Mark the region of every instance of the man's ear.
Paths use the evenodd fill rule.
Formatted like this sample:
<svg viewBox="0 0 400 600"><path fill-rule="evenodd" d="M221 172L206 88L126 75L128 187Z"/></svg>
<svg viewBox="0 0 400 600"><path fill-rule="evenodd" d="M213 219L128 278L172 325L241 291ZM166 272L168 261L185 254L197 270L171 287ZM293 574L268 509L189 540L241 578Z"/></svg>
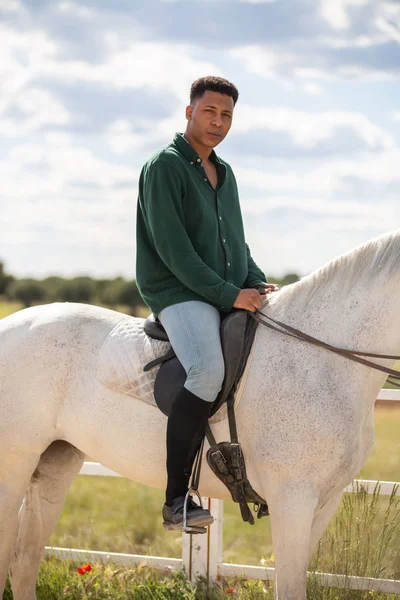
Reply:
<svg viewBox="0 0 400 600"><path fill-rule="evenodd" d="M192 115L193 109L194 108L190 105L189 104L186 108L186 119L189 120L190 120Z"/></svg>

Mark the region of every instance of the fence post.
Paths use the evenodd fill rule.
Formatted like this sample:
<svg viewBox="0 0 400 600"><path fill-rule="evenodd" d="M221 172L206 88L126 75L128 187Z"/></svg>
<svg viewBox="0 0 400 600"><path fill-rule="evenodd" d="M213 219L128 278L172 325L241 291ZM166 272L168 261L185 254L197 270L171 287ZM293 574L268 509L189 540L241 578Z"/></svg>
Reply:
<svg viewBox="0 0 400 600"><path fill-rule="evenodd" d="M218 567L222 562L223 526L223 501L221 500L202 497L203 506L208 508L214 519L214 523L209 527L206 534L183 534L182 555L184 569L189 580L194 583L200 577L205 579L207 583L216 580L218 573Z"/></svg>

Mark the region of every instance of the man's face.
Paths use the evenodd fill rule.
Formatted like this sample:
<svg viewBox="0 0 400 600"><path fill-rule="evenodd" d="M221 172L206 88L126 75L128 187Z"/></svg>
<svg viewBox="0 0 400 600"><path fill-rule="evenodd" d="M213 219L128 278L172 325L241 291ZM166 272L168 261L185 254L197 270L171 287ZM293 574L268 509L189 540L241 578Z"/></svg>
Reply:
<svg viewBox="0 0 400 600"><path fill-rule="evenodd" d="M209 148L214 148L225 138L231 127L234 107L234 103L233 98L227 95L212 91L207 90L202 98L196 99L191 106L186 107L186 116L188 120L187 131L197 143Z"/></svg>

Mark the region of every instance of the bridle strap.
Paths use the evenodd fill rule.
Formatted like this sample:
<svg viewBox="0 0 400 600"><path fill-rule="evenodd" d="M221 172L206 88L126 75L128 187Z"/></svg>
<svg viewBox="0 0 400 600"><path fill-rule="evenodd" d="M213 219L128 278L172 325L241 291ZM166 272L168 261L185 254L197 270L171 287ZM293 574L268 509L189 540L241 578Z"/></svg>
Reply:
<svg viewBox="0 0 400 600"><path fill-rule="evenodd" d="M384 355L380 354L363 352L335 347L314 337L269 316L259 310L254 313L250 311L250 315L259 323L273 330L290 336L297 339L308 342L312 344L326 349L332 352L339 354L356 362L388 374L391 378L387 380L395 386L400 388L400 384L392 380L400 381L400 371L388 368L360 357L363 356L383 359L400 360L400 356L392 355Z"/></svg>

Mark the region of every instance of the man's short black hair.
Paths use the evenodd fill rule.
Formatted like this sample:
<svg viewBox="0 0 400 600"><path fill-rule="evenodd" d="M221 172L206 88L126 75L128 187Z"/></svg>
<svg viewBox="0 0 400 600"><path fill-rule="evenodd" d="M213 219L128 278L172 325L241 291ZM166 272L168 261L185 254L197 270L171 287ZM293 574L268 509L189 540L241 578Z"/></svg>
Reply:
<svg viewBox="0 0 400 600"><path fill-rule="evenodd" d="M239 93L235 85L222 77L207 76L198 79L192 84L190 92L190 104L198 98L202 98L207 90L216 92L230 96L233 100L235 106L238 99Z"/></svg>

